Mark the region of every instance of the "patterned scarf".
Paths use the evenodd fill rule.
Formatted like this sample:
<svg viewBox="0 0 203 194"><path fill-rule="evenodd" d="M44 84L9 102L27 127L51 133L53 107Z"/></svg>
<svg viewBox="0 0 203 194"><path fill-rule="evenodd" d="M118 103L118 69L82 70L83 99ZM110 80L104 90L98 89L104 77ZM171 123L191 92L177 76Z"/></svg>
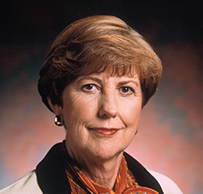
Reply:
<svg viewBox="0 0 203 194"><path fill-rule="evenodd" d="M140 186L138 184L135 179L133 175L128 168L124 156L123 157L120 166L118 174L116 180L114 190L111 189L105 186L100 186L102 185L97 184L83 174L76 164L70 156L67 151L65 147L65 143L63 141L62 152L63 157L64 155L65 168L67 176L68 179L71 187L71 194L158 194L158 192L152 189Z"/></svg>

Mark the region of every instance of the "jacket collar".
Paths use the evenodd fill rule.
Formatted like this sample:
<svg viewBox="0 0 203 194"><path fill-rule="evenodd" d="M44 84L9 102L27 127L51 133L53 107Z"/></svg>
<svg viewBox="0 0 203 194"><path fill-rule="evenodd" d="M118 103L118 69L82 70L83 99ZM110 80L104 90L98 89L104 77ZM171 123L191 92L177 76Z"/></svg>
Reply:
<svg viewBox="0 0 203 194"><path fill-rule="evenodd" d="M62 144L58 143L51 148L45 157L37 166L36 170L37 180L40 188L44 194L66 194L71 193L70 185L66 174L63 162L63 159L61 155L60 149Z"/></svg>
<svg viewBox="0 0 203 194"><path fill-rule="evenodd" d="M65 170L62 156L61 155L60 148L61 150L62 143L58 143L52 147L45 157L37 166L36 170L37 180L40 188L44 194L66 194L71 193L71 190ZM125 158L129 169L132 172L136 179L139 185L147 187L155 190L159 192L159 194L163 194L163 192L159 184L153 176L137 161L128 154L124 153Z"/></svg>
<svg viewBox="0 0 203 194"><path fill-rule="evenodd" d="M158 182L143 166L136 160L128 154L125 152L124 151L124 156L127 162L128 168L133 174L135 178L138 183L138 185L146 187L153 189L158 192L160 193L158 194L164 194L161 188L161 187Z"/></svg>

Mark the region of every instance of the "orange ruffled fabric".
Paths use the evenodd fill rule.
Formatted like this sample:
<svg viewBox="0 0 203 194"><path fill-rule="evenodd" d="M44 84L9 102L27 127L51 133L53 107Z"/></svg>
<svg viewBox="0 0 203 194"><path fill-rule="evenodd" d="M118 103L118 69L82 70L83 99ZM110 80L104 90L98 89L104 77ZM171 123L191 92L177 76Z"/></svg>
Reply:
<svg viewBox="0 0 203 194"><path fill-rule="evenodd" d="M114 190L111 189L105 186L102 186L95 183L90 179L84 175L80 169L75 165L74 166L72 165L68 162L66 160L66 167L67 165L71 165L71 170L72 169L74 169L74 174L76 173L77 174L73 176L73 171L70 171L70 167L66 168L66 173L72 190L71 194L84 194L88 193L95 194L158 194L158 192L152 189L144 187L138 185L132 173L128 170L126 162L123 156L122 161L119 170L119 172L115 183L115 187ZM85 185L85 189L81 188L81 183L82 181L82 185ZM79 177L75 179L75 176ZM80 183L78 183L78 179L79 181Z"/></svg>

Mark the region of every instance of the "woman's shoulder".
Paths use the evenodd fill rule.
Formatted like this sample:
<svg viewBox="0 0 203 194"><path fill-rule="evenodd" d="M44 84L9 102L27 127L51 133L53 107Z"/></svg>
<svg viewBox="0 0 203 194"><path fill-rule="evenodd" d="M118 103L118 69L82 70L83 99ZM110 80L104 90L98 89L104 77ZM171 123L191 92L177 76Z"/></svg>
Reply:
<svg viewBox="0 0 203 194"><path fill-rule="evenodd" d="M158 181L162 188L164 193L167 194L183 194L179 188L171 179L164 175L154 171L150 171L149 169L150 174Z"/></svg>
<svg viewBox="0 0 203 194"><path fill-rule="evenodd" d="M167 177L159 173L152 171L148 170L141 164L135 159L131 156L125 152L124 151L124 155L129 169L133 174L138 182L138 184L140 184L147 187L152 188L161 193L168 194L183 194L176 184L170 179Z"/></svg>
<svg viewBox="0 0 203 194"><path fill-rule="evenodd" d="M0 189L0 194L33 194L42 194L42 193L37 183L37 179L36 175L35 170L32 171L26 174L18 180L12 184L1 190Z"/></svg>

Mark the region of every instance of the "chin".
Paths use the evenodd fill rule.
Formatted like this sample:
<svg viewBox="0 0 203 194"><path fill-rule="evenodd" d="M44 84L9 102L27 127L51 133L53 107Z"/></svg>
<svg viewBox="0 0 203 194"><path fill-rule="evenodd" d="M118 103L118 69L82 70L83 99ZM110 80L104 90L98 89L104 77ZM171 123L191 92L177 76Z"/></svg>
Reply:
<svg viewBox="0 0 203 194"><path fill-rule="evenodd" d="M100 160L100 161L103 160L108 160L113 158L114 157L118 157L123 154L124 149L123 151L123 149L117 150L107 149L103 149L105 150L100 150L97 152L93 152L92 155L94 157Z"/></svg>

